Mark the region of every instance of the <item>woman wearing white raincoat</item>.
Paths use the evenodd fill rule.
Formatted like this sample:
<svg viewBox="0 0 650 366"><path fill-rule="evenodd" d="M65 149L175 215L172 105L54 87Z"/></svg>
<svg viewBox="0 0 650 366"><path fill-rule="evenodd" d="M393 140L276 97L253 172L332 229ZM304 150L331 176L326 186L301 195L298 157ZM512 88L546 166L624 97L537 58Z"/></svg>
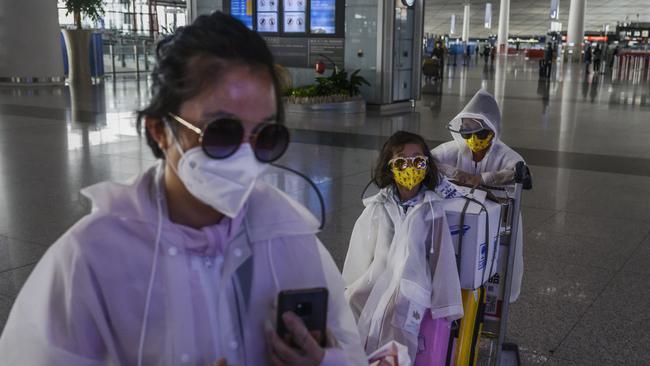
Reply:
<svg viewBox="0 0 650 366"><path fill-rule="evenodd" d="M438 174L425 142L420 136L402 131L395 134L386 142L379 157L373 180L381 190L377 195L364 200L365 209L355 224L343 270L343 275L346 285L346 294L358 323L359 332L367 353L371 353L391 341L396 341L408 347L411 360L415 359L421 321L426 311L430 311L433 319L444 318L455 320L463 316L459 279L451 236L441 200L460 195L446 179Z"/></svg>
<svg viewBox="0 0 650 366"><path fill-rule="evenodd" d="M198 17L191 26L181 28L158 46L152 101L140 114L146 123L147 141L161 162L129 184L101 183L82 191L93 203L92 213L80 220L47 251L18 295L0 341L0 365L239 365L367 365L352 315L343 294L343 281L331 257L316 237L318 222L307 210L279 191L256 180L267 164L281 156L288 144L287 128L274 122L281 119L281 109L272 57L262 38L228 15L216 13ZM265 325L275 316L272 306L280 290L325 287L329 290L327 325L330 335L327 348L320 348L297 316L287 312L282 317L298 348L290 347Z"/></svg>
<svg viewBox="0 0 650 366"><path fill-rule="evenodd" d="M517 163L524 160L520 155L500 140L501 128L501 114L498 104L492 95L481 89L474 96L460 113L450 122L448 127L454 140L440 145L431 151L433 157L440 171L449 178L471 186L485 185L490 186L500 186L514 183L515 169ZM512 282L511 302L516 301L520 294L523 271L523 230L518 230L515 259ZM519 228L523 228L520 216Z"/></svg>

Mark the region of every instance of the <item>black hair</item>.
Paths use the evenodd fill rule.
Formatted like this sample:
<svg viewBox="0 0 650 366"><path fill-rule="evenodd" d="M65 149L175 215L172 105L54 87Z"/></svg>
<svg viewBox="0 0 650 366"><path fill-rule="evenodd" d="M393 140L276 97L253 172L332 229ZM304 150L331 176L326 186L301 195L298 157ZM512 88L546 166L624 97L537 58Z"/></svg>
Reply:
<svg viewBox="0 0 650 366"><path fill-rule="evenodd" d="M277 106L277 122L282 123L284 118L283 105L277 76L274 69L274 59L264 40L258 35L232 16L219 12L197 17L191 25L180 27L172 34L159 42L156 49L156 63L152 73L151 100L145 108L137 112L137 130L141 131L143 117L152 117L161 120L171 113L177 114L182 104L205 90L206 86L217 81L230 68L236 65L247 66L254 70L262 70L268 73L272 80L276 94ZM144 129L147 142L156 158L164 158L164 154L148 131Z"/></svg>
<svg viewBox="0 0 650 366"><path fill-rule="evenodd" d="M431 190L435 190L439 182L439 175L437 167L426 142L420 135L404 131L398 131L391 136L385 143L382 148L372 175L372 181L380 188L384 188L394 183L393 175L388 162L393 158L394 154L402 151L406 144L418 144L422 149L423 155L427 157L427 172L423 184Z"/></svg>

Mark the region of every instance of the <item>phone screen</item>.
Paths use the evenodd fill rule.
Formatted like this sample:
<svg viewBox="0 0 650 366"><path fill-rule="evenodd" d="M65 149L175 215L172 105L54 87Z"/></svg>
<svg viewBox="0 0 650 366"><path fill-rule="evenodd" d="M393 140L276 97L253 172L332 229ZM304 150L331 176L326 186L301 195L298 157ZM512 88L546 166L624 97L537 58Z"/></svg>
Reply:
<svg viewBox="0 0 650 366"><path fill-rule="evenodd" d="M282 319L282 314L288 311L295 313L303 322L310 333L319 344L324 348L326 344L326 337L328 290L325 288L315 288L311 289L289 290L280 292L278 296L277 330L280 337L284 339L288 344L294 347L296 346L291 334L286 328Z"/></svg>

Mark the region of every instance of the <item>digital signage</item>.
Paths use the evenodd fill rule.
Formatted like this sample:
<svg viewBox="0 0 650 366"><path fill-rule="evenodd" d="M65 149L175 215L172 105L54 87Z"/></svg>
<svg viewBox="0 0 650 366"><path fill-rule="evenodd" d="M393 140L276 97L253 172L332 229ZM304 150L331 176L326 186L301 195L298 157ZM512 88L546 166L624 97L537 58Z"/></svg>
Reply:
<svg viewBox="0 0 650 366"><path fill-rule="evenodd" d="M313 34L336 34L336 0L311 0L311 8L310 15L311 21L310 32Z"/></svg>
<svg viewBox="0 0 650 366"><path fill-rule="evenodd" d="M280 37L284 39L303 37L310 39L328 39L343 38L344 22L344 0L225 0L224 5L224 11L241 21L250 29L260 33L265 37ZM285 49L277 48L284 53ZM335 48L340 47L327 44Z"/></svg>
<svg viewBox="0 0 650 366"><path fill-rule="evenodd" d="M253 13L252 0L231 0L231 15L239 20L246 25L249 29L253 29Z"/></svg>

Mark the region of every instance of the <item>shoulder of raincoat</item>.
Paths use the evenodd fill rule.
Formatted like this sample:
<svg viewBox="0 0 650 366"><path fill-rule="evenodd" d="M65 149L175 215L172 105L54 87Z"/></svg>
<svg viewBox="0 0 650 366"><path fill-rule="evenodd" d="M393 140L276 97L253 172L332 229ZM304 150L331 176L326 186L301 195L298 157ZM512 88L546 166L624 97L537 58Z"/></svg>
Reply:
<svg viewBox="0 0 650 366"><path fill-rule="evenodd" d="M340 346L326 351L322 365L367 365L351 313L343 293L343 281L330 255L316 237L318 222L306 209L275 188L258 182L247 203L241 227L227 244L223 254L212 258L201 257L186 251L177 225L162 217L161 238L157 256L155 248L159 214L156 203L156 169L152 168L131 184L101 183L83 191L93 202L92 212L77 223L53 244L35 268L17 297L0 341L0 363L10 365L136 365L141 339L144 365L212 364L224 356L230 364L258 366L268 364L264 335L265 323L275 316L272 306L279 291L286 289L325 287L329 289L328 327ZM150 306L146 307L146 295L150 291ZM152 275L152 263L157 261L157 268Z"/></svg>
<svg viewBox="0 0 650 366"><path fill-rule="evenodd" d="M447 142L436 147L431 152L441 172L450 178L454 179L460 171L472 174L480 174L482 178L482 183L491 186L510 184L514 178L514 172L516 163L524 160L520 155L501 141L501 114L498 105L492 96L481 88L465 107L453 120L459 120L463 118L478 118L484 121L494 133L492 145L483 160L477 163L472 160L472 154L465 142L459 134L452 132L453 141Z"/></svg>
<svg viewBox="0 0 650 366"><path fill-rule="evenodd" d="M343 271L347 297L357 320L362 341L366 346L366 352L371 353L390 341L395 340L408 346L410 355L414 359L417 348L417 339L421 317L425 311L430 311L433 319L445 317L451 320L461 318L463 313L460 292L460 286L451 236L439 195L429 190L425 191L422 201L410 209L404 219L400 217L397 201L392 198L392 187L382 189L377 195L364 200L365 208L354 227Z"/></svg>

